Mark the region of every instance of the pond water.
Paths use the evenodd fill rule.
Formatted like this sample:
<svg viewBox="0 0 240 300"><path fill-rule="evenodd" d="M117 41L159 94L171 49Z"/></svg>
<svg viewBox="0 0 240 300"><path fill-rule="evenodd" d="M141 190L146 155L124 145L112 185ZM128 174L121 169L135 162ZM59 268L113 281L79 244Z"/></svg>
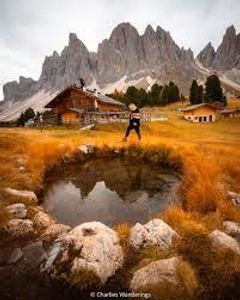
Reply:
<svg viewBox="0 0 240 300"><path fill-rule="evenodd" d="M120 158L109 159L95 159L82 163L67 164L64 168L56 170L48 175L46 189L43 201L43 205L46 211L56 218L58 222L75 226L84 222L95 221L100 221L107 225L111 225L123 222L127 222L134 223L147 221L157 213L165 208L170 202L176 200L176 191L179 181L176 175L172 172L141 162L137 162Z"/></svg>

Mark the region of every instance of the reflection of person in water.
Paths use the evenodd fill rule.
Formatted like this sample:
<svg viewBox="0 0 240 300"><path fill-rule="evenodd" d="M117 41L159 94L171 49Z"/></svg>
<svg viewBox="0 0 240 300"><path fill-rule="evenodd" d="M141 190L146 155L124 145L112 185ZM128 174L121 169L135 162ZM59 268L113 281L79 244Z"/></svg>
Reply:
<svg viewBox="0 0 240 300"><path fill-rule="evenodd" d="M127 141L127 139L130 133L130 131L134 129L135 130L139 140L141 140L140 127L140 112L136 105L133 103L131 103L128 107L131 112L129 118L129 124L126 131L125 138L124 136L123 141Z"/></svg>

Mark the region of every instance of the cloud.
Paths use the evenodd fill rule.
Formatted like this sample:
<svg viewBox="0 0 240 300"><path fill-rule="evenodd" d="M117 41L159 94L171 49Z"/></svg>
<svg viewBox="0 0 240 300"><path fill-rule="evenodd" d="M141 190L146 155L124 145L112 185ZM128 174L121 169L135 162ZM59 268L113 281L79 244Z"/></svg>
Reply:
<svg viewBox="0 0 240 300"><path fill-rule="evenodd" d="M154 27L158 25L169 31L178 45L187 48L191 47L196 55L210 40L216 48L218 46L227 27L233 24L240 30L240 6L238 0L204 0L200 1L188 0L120 0L50 0L0 0L0 85L9 80L16 80L20 75L32 77L38 79L41 69L41 65L45 56L51 54L54 50L61 51L67 43L69 32L76 32L78 36L90 50L96 51L98 43L110 35L113 28L120 22L129 21L142 33L149 23Z"/></svg>

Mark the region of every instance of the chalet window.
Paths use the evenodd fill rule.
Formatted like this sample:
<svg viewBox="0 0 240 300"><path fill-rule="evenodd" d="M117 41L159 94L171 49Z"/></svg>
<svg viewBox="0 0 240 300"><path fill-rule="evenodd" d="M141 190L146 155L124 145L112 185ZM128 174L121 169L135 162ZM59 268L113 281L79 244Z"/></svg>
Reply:
<svg viewBox="0 0 240 300"><path fill-rule="evenodd" d="M209 116L209 121L212 122L212 115Z"/></svg>
<svg viewBox="0 0 240 300"><path fill-rule="evenodd" d="M207 117L205 115L203 118L204 123L205 122L207 121Z"/></svg>
<svg viewBox="0 0 240 300"><path fill-rule="evenodd" d="M199 122L202 122L202 117L200 116L199 118Z"/></svg>

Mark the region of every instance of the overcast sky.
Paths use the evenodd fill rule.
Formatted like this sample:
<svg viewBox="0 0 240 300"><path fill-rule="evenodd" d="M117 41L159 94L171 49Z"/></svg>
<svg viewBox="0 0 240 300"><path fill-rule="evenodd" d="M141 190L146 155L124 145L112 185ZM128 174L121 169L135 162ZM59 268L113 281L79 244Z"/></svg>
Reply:
<svg viewBox="0 0 240 300"><path fill-rule="evenodd" d="M91 51L95 51L99 42L108 37L115 26L121 22L130 22L142 33L147 25L151 24L154 28L158 25L169 31L177 44L186 48L191 48L196 55L210 40L216 48L221 41L227 27L233 24L239 33L240 27L240 0L234 0L108 0L0 0L0 99L2 99L2 86L5 82L18 79L20 75L38 79L41 70L41 66L45 56L50 54L56 49L59 53L67 43L69 32L75 32Z"/></svg>

